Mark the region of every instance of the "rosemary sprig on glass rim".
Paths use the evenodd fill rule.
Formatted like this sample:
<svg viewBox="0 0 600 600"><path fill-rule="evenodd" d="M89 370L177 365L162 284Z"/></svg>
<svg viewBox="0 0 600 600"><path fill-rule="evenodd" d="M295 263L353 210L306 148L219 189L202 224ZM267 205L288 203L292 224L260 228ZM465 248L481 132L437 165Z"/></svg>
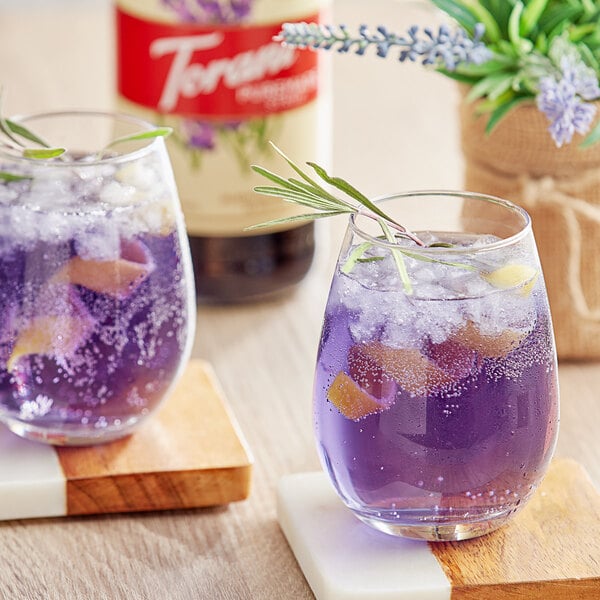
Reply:
<svg viewBox="0 0 600 600"><path fill-rule="evenodd" d="M10 119L3 117L1 110L2 91L0 88L0 147L13 151L25 158L40 160L46 160L58 158L66 161L67 148L53 147L48 143L25 126ZM167 137L173 132L171 127L157 127L150 130L137 132L114 139L103 148L91 156L93 160L101 160L111 148L117 145L128 142L139 141L159 137ZM0 183L4 183L26 179L31 177L0 170ZM25 142L34 143L38 147L32 147Z"/></svg>
<svg viewBox="0 0 600 600"><path fill-rule="evenodd" d="M254 171L274 184L254 187L254 191L260 194L276 197L311 209L311 212L272 220L245 228L251 230L300 221L310 221L345 214L352 214L369 218L377 222L382 231L383 239L393 244L397 242L397 237L409 239L418 247L434 247L439 244L428 246L417 236L384 212L381 208L344 179L329 175L324 168L313 162L306 163L322 181L349 197L353 202L343 198L329 191L291 159L271 141L270 145L284 159L300 178L286 178L258 165L250 166ZM471 265L447 261L424 255L415 250L398 246L390 249L406 294L412 294L413 289L405 264L404 257L471 270L477 270ZM342 267L342 272L349 274L358 262L369 262L380 260L381 257L373 257L363 258L366 252L374 245L370 242L366 242L356 247L350 254Z"/></svg>

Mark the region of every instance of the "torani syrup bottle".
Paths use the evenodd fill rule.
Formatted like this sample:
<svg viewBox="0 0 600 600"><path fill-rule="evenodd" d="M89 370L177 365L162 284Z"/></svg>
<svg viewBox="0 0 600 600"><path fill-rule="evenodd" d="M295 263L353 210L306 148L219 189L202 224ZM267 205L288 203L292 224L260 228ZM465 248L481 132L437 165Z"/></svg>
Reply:
<svg viewBox="0 0 600 600"><path fill-rule="evenodd" d="M265 297L298 283L308 271L314 255L314 223L245 232L247 226L297 213L298 206L254 194L253 186L266 183L249 168L254 163L280 171L282 162L267 142L272 141L297 161L321 160L329 125L324 107L322 54L285 47L272 40L286 21L317 22L329 0L116 0L117 84L120 110L175 129L168 144L186 220L196 279L197 295L200 301L232 302Z"/></svg>

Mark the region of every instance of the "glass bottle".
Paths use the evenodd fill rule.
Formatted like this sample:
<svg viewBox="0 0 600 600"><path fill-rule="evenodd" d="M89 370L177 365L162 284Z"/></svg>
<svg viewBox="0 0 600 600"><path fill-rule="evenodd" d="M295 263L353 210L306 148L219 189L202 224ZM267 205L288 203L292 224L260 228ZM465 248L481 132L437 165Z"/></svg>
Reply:
<svg viewBox="0 0 600 600"><path fill-rule="evenodd" d="M120 110L175 129L168 143L184 212L194 267L198 300L212 302L233 302L269 296L299 282L309 270L314 254L314 227L312 223L245 232L248 226L297 213L295 206L276 199L266 200L252 192L253 187L265 182L249 168L252 163L281 168L280 159L269 145L270 140L299 162L309 160L326 161L328 128L324 86L323 56L283 46L272 40L286 21L318 22L329 0L116 0L116 48L118 101Z"/></svg>

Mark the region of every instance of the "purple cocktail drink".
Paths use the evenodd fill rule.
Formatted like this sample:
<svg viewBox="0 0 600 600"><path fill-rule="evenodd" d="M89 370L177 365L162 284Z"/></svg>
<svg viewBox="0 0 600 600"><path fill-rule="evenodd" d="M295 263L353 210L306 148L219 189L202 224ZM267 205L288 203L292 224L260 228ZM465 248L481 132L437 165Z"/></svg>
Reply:
<svg viewBox="0 0 600 600"><path fill-rule="evenodd" d="M506 210L513 210L514 230L504 239L479 214L465 233L420 233L420 237L434 247L416 250L411 241L388 244L351 227L336 270L326 310L315 381L315 423L321 459L343 501L366 523L390 533L426 539L464 539L496 529L530 497L546 470L555 444L558 418L558 398L555 354L548 306L534 243L525 214L507 205ZM407 277L403 279L394 256L397 250ZM505 206L493 204L493 211Z"/></svg>
<svg viewBox="0 0 600 600"><path fill-rule="evenodd" d="M56 444L87 444L107 441L130 433L166 397L189 355L194 318L191 270L176 193L161 139L155 139L128 153L105 159L74 157L57 162L0 159L3 171L19 176L0 184L1 243L0 248L0 419L18 434ZM106 115L89 116L91 121L113 119Z"/></svg>

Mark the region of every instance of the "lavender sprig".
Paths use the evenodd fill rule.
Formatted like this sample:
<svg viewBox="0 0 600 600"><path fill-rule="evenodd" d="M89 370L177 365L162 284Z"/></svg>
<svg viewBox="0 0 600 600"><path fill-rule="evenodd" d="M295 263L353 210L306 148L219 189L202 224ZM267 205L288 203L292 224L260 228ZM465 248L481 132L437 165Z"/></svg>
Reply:
<svg viewBox="0 0 600 600"><path fill-rule="evenodd" d="M358 34L352 34L344 24L336 26L302 22L300 23L284 23L280 32L274 39L285 45L303 48L330 50L336 50L341 53L353 52L362 57L370 47L375 47L377 56L385 59L392 48L399 48L400 52L398 58L400 62L421 60L424 65L442 66L449 71L453 71L460 64L481 64L491 58L491 53L482 41L485 29L481 23L477 24L472 38L463 28L450 29L447 25L441 25L436 33L425 27L421 35L418 25L410 27L405 35L397 35L381 25L376 28L376 32L372 33L366 25L360 25Z"/></svg>

